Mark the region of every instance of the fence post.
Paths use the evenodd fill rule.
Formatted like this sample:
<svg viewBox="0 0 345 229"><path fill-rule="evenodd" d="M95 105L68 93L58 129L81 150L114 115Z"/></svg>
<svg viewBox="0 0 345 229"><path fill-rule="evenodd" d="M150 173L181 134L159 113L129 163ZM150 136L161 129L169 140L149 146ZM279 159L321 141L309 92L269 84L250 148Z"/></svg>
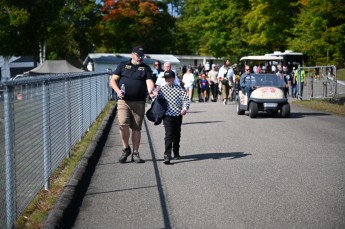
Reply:
<svg viewBox="0 0 345 229"><path fill-rule="evenodd" d="M70 157L71 139L71 110L70 91L70 79L66 77L65 80L65 110L66 114L65 119L65 131L66 153L67 154L66 156L67 158Z"/></svg>
<svg viewBox="0 0 345 229"><path fill-rule="evenodd" d="M5 162L6 170L5 168L6 176L6 207L7 227L8 229L12 228L13 224L14 224L15 212L14 204L15 200L15 187L14 183L15 179L15 175L14 154L13 149L14 139L14 135L12 108L11 106L12 102L11 96L13 89L12 87L6 86L6 90L4 92L4 112L5 142Z"/></svg>
<svg viewBox="0 0 345 229"><path fill-rule="evenodd" d="M311 99L315 98L314 97L314 79L316 79L316 78L315 74L313 78L313 76L312 73L310 79L311 77ZM308 71L309 73L308 74L310 75L310 70Z"/></svg>
<svg viewBox="0 0 345 229"><path fill-rule="evenodd" d="M45 184L44 186L45 190L48 190L50 185L50 181L51 167L50 163L51 159L50 146L50 137L49 128L50 124L49 119L49 93L48 89L49 85L45 82L42 83L43 97L42 103L43 111L42 115L43 117L43 134L44 164L44 178Z"/></svg>
<svg viewBox="0 0 345 229"><path fill-rule="evenodd" d="M333 70L334 76L333 82L335 82L335 86L334 93L333 97L336 97L337 93L337 75L336 66L333 66Z"/></svg>

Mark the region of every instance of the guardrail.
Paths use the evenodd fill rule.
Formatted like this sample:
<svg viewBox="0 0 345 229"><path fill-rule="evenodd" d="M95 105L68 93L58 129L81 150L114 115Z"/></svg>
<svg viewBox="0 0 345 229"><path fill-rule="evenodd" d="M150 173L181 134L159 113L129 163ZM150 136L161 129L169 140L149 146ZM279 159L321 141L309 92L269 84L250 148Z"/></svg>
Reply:
<svg viewBox="0 0 345 229"><path fill-rule="evenodd" d="M11 80L0 83L0 208L7 210L0 212L0 228L12 228L16 219L26 208L42 187L49 190L49 180L52 173L59 165L65 157L69 157L71 148L77 143L102 111L111 97L111 90L109 86L109 76L107 72L100 73L56 74L22 78L18 80Z"/></svg>

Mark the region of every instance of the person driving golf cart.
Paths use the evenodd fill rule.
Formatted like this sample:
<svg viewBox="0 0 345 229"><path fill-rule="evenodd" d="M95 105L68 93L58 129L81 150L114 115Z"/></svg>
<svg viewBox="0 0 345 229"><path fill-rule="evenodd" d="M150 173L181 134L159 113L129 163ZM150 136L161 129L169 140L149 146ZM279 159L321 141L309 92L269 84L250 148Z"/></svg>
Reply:
<svg viewBox="0 0 345 229"><path fill-rule="evenodd" d="M251 93L256 85L255 77L250 74L250 67L249 65L245 65L245 72L241 75L240 82L240 86L243 94L246 94L249 99L251 94Z"/></svg>

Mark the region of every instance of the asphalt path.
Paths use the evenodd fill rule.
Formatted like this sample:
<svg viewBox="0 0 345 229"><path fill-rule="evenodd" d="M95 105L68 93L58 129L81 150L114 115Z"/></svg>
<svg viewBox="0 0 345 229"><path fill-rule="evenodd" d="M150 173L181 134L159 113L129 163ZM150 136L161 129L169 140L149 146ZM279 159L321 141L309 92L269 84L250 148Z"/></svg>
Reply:
<svg viewBox="0 0 345 229"><path fill-rule="evenodd" d="M140 154L147 161L142 164L129 163L121 164L117 162L122 149L116 118L113 124L109 136L79 211L73 228L345 228L345 118L293 105L291 107L291 117L286 119L261 114L257 119L251 119L247 114L240 116L236 114L236 108L234 104L223 105L220 101L216 103L192 103L190 111L183 119L180 154L182 158L171 165L166 165L162 162L164 149L164 129L161 125L157 126L146 120L143 126Z"/></svg>

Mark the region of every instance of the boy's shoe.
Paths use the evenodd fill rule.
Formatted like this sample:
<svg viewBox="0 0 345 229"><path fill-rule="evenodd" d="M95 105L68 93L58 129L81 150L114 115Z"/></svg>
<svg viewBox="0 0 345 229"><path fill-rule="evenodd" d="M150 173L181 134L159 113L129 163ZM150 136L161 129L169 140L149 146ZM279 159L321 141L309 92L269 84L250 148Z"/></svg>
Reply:
<svg viewBox="0 0 345 229"><path fill-rule="evenodd" d="M171 151L167 151L169 152L165 152L164 155L164 164L170 164L171 156Z"/></svg>
<svg viewBox="0 0 345 229"><path fill-rule="evenodd" d="M181 158L179 154L174 154L174 157L171 159L176 160L180 160L180 158Z"/></svg>
<svg viewBox="0 0 345 229"><path fill-rule="evenodd" d="M140 158L139 153L140 152L134 152L136 153L133 152L132 156L132 160L130 161L138 163L144 163L145 161L144 160Z"/></svg>
<svg viewBox="0 0 345 229"><path fill-rule="evenodd" d="M164 154L164 164L170 164L171 156L170 154Z"/></svg>
<svg viewBox="0 0 345 229"><path fill-rule="evenodd" d="M131 148L129 147L125 149L123 149L123 153L119 159L120 164L121 163L125 163L127 159L127 158L131 153Z"/></svg>

